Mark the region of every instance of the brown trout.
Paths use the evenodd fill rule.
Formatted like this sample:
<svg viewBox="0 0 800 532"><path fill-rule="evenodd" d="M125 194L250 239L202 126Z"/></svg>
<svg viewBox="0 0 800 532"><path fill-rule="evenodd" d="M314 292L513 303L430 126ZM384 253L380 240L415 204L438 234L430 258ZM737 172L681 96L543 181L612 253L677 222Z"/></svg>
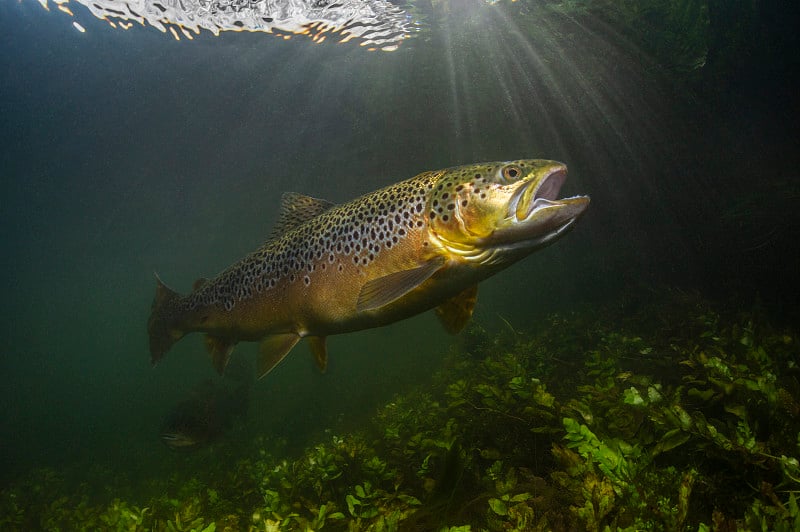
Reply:
<svg viewBox="0 0 800 532"><path fill-rule="evenodd" d="M520 160L469 165L427 172L340 205L293 193L283 195L279 219L269 241L212 279L196 281L191 293L182 297L158 280L148 328L152 363L157 363L178 339L191 332L203 332L215 369L222 374L235 344L241 341L260 341L258 374L261 378L287 355L301 338L307 338L318 366L324 371L327 364L326 336L387 325L434 308L448 333L459 332L471 317L476 301L478 283L563 235L586 209L590 199L586 196L556 199L566 176L566 165L550 160Z"/></svg>

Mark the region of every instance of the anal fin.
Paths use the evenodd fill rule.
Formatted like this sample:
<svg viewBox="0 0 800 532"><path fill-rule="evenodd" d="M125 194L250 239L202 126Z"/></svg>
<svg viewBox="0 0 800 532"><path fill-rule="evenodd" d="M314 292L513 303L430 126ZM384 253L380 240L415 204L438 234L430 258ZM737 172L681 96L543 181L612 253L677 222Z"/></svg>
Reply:
<svg viewBox="0 0 800 532"><path fill-rule="evenodd" d="M451 334L455 334L461 331L467 323L471 317L477 300L477 295L478 285L476 284L469 287L453 297L447 300L435 308L435 312L446 331Z"/></svg>
<svg viewBox="0 0 800 532"><path fill-rule="evenodd" d="M204 342L209 353L210 353L213 365L218 374L222 375L227 365L235 345L233 341L209 334L204 335Z"/></svg>
<svg viewBox="0 0 800 532"><path fill-rule="evenodd" d="M265 337L261 342L259 348L259 352L257 373L258 379L262 378L274 368L279 363L280 363L301 338L297 333L285 333L283 334L276 334Z"/></svg>
<svg viewBox="0 0 800 532"><path fill-rule="evenodd" d="M320 371L320 372L325 373L327 368L328 360L326 344L326 337L322 336L309 336L308 339L311 350L316 364Z"/></svg>

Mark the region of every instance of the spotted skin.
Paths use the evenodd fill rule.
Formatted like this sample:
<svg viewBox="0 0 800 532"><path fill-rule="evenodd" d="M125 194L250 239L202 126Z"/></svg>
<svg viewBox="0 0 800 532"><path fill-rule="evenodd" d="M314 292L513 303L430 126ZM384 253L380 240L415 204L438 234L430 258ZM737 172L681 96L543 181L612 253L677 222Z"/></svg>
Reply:
<svg viewBox="0 0 800 532"><path fill-rule="evenodd" d="M313 218L292 231L266 243L259 249L224 271L216 280L183 300L183 310L190 311L213 305L232 311L238 303L275 288L282 283L311 285L321 273L353 271L366 267L378 259L383 251L388 251L408 239L420 238L426 226L423 214L426 206L426 197L436 180L437 173L429 172L395 185L390 186L357 200L332 208Z"/></svg>
<svg viewBox="0 0 800 532"><path fill-rule="evenodd" d="M217 352L240 341L256 341L276 335L323 337L387 324L436 307L533 250L503 252L504 248L491 244L492 234L509 222L509 205L520 200L522 189L547 179L564 166L551 161L527 160L463 166L425 173L339 205L297 195L284 197L282 217L275 235L262 246L209 281L198 282L194 291L183 298L160 283L149 324L152 360L156 363L179 338L191 331L204 331L217 341ZM371 306L362 304L367 285L386 298ZM569 226L589 201L586 197L566 222ZM384 291L383 283L399 285ZM496 260L508 254L508 261Z"/></svg>

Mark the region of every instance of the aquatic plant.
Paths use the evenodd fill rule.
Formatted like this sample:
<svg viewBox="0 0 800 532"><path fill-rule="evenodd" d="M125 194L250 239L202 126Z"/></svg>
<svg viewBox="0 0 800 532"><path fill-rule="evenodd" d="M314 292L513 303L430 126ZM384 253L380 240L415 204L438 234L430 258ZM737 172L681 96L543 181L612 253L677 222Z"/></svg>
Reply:
<svg viewBox="0 0 800 532"><path fill-rule="evenodd" d="M65 472L41 469L1 491L0 524L4 530L51 529L164 530L450 530L628 530L699 529L799 530L797 495L800 489L800 383L797 376L800 351L794 332L773 329L759 311L725 313L693 294L667 292L656 298L625 296L599 313L594 309L547 317L534 331L518 331L509 325L495 334L474 324L447 356L441 373L378 409L371 422L359 431L339 435L329 431L301 452L290 454L284 442L258 437L251 441L244 456L213 449L215 459L186 457L192 467L161 477L155 476L136 489L121 484L98 491L117 495L104 501L85 483L71 485ZM100 471L97 477L110 482L114 475Z"/></svg>

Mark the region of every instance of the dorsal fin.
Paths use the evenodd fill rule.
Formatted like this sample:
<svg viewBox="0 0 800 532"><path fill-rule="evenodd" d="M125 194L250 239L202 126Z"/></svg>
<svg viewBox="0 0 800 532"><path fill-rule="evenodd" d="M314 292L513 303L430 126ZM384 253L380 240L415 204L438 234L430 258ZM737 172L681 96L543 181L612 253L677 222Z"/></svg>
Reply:
<svg viewBox="0 0 800 532"><path fill-rule="evenodd" d="M326 200L315 198L297 193L291 192L287 192L282 195L279 217L269 238L276 238L312 219L334 206L334 204Z"/></svg>

